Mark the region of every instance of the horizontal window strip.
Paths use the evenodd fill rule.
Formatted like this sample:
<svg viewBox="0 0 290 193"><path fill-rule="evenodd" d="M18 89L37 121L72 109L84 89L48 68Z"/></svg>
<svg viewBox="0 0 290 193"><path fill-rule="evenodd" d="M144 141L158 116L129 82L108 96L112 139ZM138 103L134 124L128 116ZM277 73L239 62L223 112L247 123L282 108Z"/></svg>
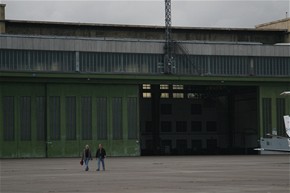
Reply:
<svg viewBox="0 0 290 193"><path fill-rule="evenodd" d="M29 71L73 73L83 72L88 73L104 74L108 73L113 74L163 74L166 67L163 54L133 53L94 52L51 51L29 50L14 50L0 49L0 71ZM286 76L290 77L290 57L237 56L205 55L197 55L175 54L171 70L172 74L185 75L227 76Z"/></svg>

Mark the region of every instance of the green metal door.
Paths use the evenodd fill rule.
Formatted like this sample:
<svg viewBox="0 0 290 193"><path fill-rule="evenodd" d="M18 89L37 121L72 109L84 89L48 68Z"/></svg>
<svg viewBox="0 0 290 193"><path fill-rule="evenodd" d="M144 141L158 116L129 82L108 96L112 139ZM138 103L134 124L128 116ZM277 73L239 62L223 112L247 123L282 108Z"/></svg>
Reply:
<svg viewBox="0 0 290 193"><path fill-rule="evenodd" d="M140 155L139 134L139 118L138 85L114 85L92 84L67 84L51 83L47 84L29 83L2 83L0 89L1 89L0 100L0 120L3 125L0 130L0 157L16 158L19 157L80 157L83 149L86 144L90 145L94 154L100 142L106 149L109 156L136 156Z"/></svg>
<svg viewBox="0 0 290 193"><path fill-rule="evenodd" d="M0 115L1 119L0 122L2 123L0 133L3 138L1 138L1 157L15 158L26 157L45 157L46 153L45 151L46 147L45 132L45 107L44 86L41 84L31 84L1 83L0 91L0 109L1 107Z"/></svg>
<svg viewBox="0 0 290 193"><path fill-rule="evenodd" d="M138 93L138 86L124 86L92 84L78 84L74 85L70 84L48 84L47 89L47 157L79 157L85 145L88 144L94 153L101 142L106 149L109 156L122 156L127 155L136 156L140 155L139 132Z"/></svg>
<svg viewBox="0 0 290 193"><path fill-rule="evenodd" d="M79 108L78 100L79 98L77 93L78 89L73 87L69 85L55 84L48 84L47 87L47 157L76 157L80 156L80 143L79 116L78 110Z"/></svg>

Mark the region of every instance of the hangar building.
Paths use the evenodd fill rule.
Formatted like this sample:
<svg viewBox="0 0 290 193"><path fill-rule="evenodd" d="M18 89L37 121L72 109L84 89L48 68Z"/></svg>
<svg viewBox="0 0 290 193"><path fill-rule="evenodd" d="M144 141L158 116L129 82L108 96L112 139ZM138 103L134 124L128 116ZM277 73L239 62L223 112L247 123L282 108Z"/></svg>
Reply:
<svg viewBox="0 0 290 193"><path fill-rule="evenodd" d="M164 27L151 26L118 25L29 21L9 20L5 19L5 5L0 5L0 158L37 157L79 157L85 144L92 146L94 151L99 143L104 144L109 156L220 154L258 154L252 149L258 146L257 139L276 129L279 135L285 135L282 115L290 113L290 99L278 95L285 90L290 90L290 56L289 39L289 28L273 28L269 24L250 29L172 27L172 33L174 41L174 63L170 74L164 72ZM282 22L289 23L289 18Z"/></svg>

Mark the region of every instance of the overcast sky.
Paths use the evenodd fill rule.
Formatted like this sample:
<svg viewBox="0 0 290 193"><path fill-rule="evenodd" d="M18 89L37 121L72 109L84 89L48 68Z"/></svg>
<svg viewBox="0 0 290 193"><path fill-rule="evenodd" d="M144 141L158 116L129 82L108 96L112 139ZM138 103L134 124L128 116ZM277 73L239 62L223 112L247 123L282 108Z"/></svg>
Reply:
<svg viewBox="0 0 290 193"><path fill-rule="evenodd" d="M94 23L109 24L123 24L164 26L164 6L164 0L131 0L127 1L123 0L109 1L111 0L102 1L98 0L80 1L73 1L69 0L61 1L54 0L50 1L44 0L36 0L32 1L20 0L0 0L0 2L6 4L6 19L17 20L47 21L66 22ZM250 0L226 0L222 1L214 0L188 0L184 1L180 0L172 0L172 26L197 27L215 27L238 28L253 28L258 24L286 18L286 11L289 17L290 4L290 0L260 0L256 1Z"/></svg>

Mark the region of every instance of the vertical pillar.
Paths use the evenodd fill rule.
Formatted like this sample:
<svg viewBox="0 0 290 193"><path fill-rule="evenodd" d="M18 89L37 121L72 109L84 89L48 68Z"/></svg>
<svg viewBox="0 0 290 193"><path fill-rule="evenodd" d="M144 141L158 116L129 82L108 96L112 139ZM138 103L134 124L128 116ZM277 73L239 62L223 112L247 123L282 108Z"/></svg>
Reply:
<svg viewBox="0 0 290 193"><path fill-rule="evenodd" d="M160 154L160 93L159 86L158 84L156 85L151 85L152 93L152 114L151 112L152 118L152 122L153 128L152 132L153 142L153 154L157 155Z"/></svg>
<svg viewBox="0 0 290 193"><path fill-rule="evenodd" d="M229 95L227 96L228 102L228 127L229 131L228 136L229 142L228 147L230 152L228 153L234 153L235 141L234 142L235 134L235 96L233 92L231 91Z"/></svg>
<svg viewBox="0 0 290 193"><path fill-rule="evenodd" d="M76 72L80 72L80 65L79 67L80 63L79 52L78 50L77 52L75 52L76 63L75 64L75 70Z"/></svg>

